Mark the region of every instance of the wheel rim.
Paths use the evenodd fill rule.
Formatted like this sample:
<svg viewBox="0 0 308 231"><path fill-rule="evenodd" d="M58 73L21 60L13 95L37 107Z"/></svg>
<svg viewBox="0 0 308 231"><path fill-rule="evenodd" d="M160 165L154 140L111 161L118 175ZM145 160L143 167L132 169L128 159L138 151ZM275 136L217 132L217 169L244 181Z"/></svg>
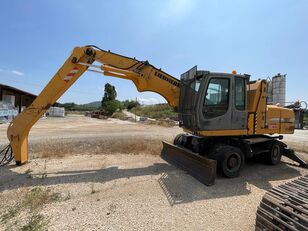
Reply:
<svg viewBox="0 0 308 231"><path fill-rule="evenodd" d="M227 163L227 167L229 171L234 171L238 169L240 167L241 161L239 156L235 154L233 154L228 158Z"/></svg>
<svg viewBox="0 0 308 231"><path fill-rule="evenodd" d="M278 160L278 159L280 155L280 148L276 146L273 148L272 155L273 160Z"/></svg>

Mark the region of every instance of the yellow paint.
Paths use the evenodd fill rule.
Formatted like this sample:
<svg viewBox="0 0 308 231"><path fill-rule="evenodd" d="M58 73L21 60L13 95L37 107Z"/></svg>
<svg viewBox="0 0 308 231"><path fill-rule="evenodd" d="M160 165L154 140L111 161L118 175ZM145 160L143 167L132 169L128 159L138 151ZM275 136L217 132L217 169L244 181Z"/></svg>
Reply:
<svg viewBox="0 0 308 231"><path fill-rule="evenodd" d="M247 128L247 135L253 135L254 133L254 114L252 113L248 115Z"/></svg>
<svg viewBox="0 0 308 231"><path fill-rule="evenodd" d="M245 129L243 130L217 130L201 131L197 131L196 134L203 136L236 136L247 135L247 130Z"/></svg>

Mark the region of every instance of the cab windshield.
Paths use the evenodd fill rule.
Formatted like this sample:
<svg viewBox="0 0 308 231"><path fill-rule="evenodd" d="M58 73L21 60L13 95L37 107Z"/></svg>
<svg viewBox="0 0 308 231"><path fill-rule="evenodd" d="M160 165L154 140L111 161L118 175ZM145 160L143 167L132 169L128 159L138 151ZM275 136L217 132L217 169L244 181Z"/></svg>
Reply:
<svg viewBox="0 0 308 231"><path fill-rule="evenodd" d="M208 85L206 93L204 102L205 110L205 117L208 118L214 118L223 115L228 111L229 101L229 88L230 84L229 82L230 80L226 78L211 78Z"/></svg>

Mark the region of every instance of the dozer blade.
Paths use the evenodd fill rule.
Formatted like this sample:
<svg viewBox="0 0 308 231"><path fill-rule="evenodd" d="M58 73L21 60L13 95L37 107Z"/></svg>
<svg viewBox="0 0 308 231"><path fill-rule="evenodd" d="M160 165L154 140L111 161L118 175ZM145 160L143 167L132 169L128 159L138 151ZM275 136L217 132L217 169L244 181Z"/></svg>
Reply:
<svg viewBox="0 0 308 231"><path fill-rule="evenodd" d="M216 165L217 165L216 161L207 158L196 154L187 149L168 143L163 141L163 148L161 153L161 157L168 162L188 172L192 176L205 185L210 186L214 184L216 175Z"/></svg>

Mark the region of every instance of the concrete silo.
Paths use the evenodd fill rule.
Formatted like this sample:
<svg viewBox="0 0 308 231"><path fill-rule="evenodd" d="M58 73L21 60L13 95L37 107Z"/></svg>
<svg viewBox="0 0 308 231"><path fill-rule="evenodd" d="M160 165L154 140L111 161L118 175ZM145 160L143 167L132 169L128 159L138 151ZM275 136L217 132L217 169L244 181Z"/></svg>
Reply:
<svg viewBox="0 0 308 231"><path fill-rule="evenodd" d="M282 75L279 72L276 76L272 77L272 78L267 84L267 100L269 104L278 104L281 106L285 106L286 98L286 74Z"/></svg>

